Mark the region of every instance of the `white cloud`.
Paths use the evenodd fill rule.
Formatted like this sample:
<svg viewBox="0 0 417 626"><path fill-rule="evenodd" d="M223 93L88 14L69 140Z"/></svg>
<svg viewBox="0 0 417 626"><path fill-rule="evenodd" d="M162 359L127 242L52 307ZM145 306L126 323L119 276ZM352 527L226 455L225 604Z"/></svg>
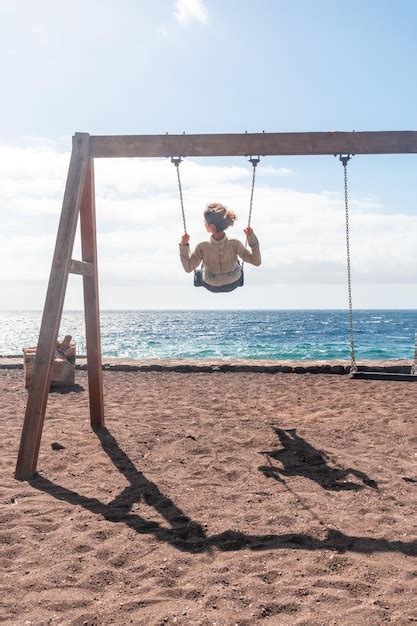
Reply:
<svg viewBox="0 0 417 626"><path fill-rule="evenodd" d="M179 23L186 24L194 20L204 23L208 20L208 12L203 0L176 0L175 9L175 15L176 19Z"/></svg>
<svg viewBox="0 0 417 626"><path fill-rule="evenodd" d="M97 159L95 163L100 281L103 286L128 285L137 289L140 303L140 285L189 285L191 278L184 274L178 259L178 242L183 230L175 169L168 159ZM247 268L252 283L274 287L279 285L300 286L300 304L307 286L337 285L344 287L346 274L344 208L342 194L330 190L316 193L291 188L291 170L274 168L264 161L257 182L252 223L261 241L263 260L261 268ZM47 283L70 154L60 152L53 143L39 141L25 147L0 146L0 282ZM352 267L354 286L381 284L381 294L386 286L395 283L414 284L417 279L415 252L417 248L417 216L385 213L381 198L352 195L351 237ZM188 231L194 244L206 237L202 222L202 211L207 202L219 200L236 210L239 218L228 236L244 239L242 231L247 219L252 168L243 160L236 165L214 165L208 161L186 159L182 165L182 174Z"/></svg>
<svg viewBox="0 0 417 626"><path fill-rule="evenodd" d="M257 176L262 175L260 176L266 175L279 176L283 177L290 176L294 176L294 171L288 168L280 167L282 168L274 168L269 166L259 165L257 169Z"/></svg>
<svg viewBox="0 0 417 626"><path fill-rule="evenodd" d="M36 235L22 235L17 232L13 233L0 234L0 262L1 266L0 281L5 282L21 282L21 281L46 283L48 278L51 260L55 242L55 237L53 234L47 235L40 233Z"/></svg>

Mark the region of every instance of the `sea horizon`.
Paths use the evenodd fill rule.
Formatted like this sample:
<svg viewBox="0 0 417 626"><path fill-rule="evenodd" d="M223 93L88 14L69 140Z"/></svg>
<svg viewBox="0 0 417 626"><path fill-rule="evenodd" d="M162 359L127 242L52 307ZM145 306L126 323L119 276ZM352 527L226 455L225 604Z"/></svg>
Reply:
<svg viewBox="0 0 417 626"><path fill-rule="evenodd" d="M348 311L344 309L154 309L102 309L100 319L103 357L134 359L230 359L236 358L252 360L348 360L350 356ZM417 309L355 309L353 317L357 358L369 360L412 359L417 325ZM21 355L23 347L36 345L43 312L34 310L0 311L0 356ZM77 344L77 354L86 354L83 310L64 310L59 336L72 335Z"/></svg>

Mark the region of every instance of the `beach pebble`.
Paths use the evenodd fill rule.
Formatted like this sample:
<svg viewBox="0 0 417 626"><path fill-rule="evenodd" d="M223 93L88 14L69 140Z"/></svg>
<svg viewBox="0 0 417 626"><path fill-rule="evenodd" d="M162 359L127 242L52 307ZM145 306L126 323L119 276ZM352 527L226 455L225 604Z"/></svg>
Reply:
<svg viewBox="0 0 417 626"><path fill-rule="evenodd" d="M65 448L66 447L58 442L54 442L51 444L51 448L56 451L64 450Z"/></svg>

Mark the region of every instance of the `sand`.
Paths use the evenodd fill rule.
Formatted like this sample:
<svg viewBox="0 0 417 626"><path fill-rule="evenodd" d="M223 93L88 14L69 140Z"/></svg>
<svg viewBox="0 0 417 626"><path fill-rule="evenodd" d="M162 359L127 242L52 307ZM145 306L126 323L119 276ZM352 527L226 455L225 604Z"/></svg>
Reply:
<svg viewBox="0 0 417 626"><path fill-rule="evenodd" d="M16 482L13 475L26 398L21 371L1 370L0 375L0 430L2 445L0 491L0 615L5 624L219 624L349 624L353 625L408 624L417 620L417 386L411 383L349 380L346 376L304 374L105 372L106 430L94 434L89 427L87 391L50 394L37 475L33 482ZM86 389L86 373L77 371L77 383Z"/></svg>

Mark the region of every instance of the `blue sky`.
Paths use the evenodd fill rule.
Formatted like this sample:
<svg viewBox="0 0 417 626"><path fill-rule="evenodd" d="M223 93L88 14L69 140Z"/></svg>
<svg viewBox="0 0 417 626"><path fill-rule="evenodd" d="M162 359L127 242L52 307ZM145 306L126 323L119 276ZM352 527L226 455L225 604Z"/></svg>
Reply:
<svg viewBox="0 0 417 626"><path fill-rule="evenodd" d="M0 213L3 225L0 281L4 297L1 308L41 308L64 185L71 136L75 130L97 134L201 132L360 130L416 130L417 3L413 2L340 1L154 0L150 2L122 0L57 1L1 0L0 5L0 63L3 96L0 123ZM176 267L176 244L181 223L176 212L175 185L164 163L154 162L156 177L165 177L165 186L155 181L147 164L97 163L97 179L102 306L144 307L250 307L257 303L270 308L346 306L343 280L343 241L339 239L342 182L341 167L333 157L266 158L253 218L264 252L264 266L249 273L248 286L238 294L217 297L190 288L190 279ZM415 184L416 156L357 156L351 163L354 294L357 306L416 306L415 269L417 198ZM200 209L221 191L242 217L236 237L243 226L249 178L244 159L196 160L183 168L194 244L205 235L200 225ZM81 307L80 284L71 282L66 306ZM8 260L16 247L21 249L21 267L12 281ZM117 260L120 280L113 276L103 253ZM152 250L139 257L144 229ZM124 221L119 213L122 205L130 217Z"/></svg>

